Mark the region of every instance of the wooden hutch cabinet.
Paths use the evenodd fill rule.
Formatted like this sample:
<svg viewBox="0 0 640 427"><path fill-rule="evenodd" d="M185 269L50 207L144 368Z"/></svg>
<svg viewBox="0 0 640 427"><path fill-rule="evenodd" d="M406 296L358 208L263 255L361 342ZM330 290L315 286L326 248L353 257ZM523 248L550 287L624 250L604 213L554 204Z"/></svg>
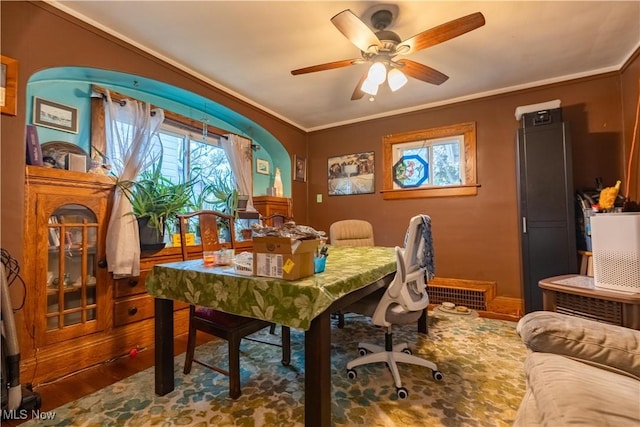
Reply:
<svg viewBox="0 0 640 427"><path fill-rule="evenodd" d="M253 199L253 203L256 210L263 216L269 216L275 214L282 214L289 217L292 215L291 208L291 203L289 198L270 196L255 196Z"/></svg>
<svg viewBox="0 0 640 427"><path fill-rule="evenodd" d="M25 305L19 316L22 320L19 333L21 354L21 375L37 385L126 354L133 348L140 350L151 348L154 342L154 299L145 290L145 278L155 264L182 260L180 247L168 247L156 252L142 252L139 277L115 279L108 271L106 260L106 235L114 190L114 182L111 178L93 174L27 165L25 189L24 257L20 272L26 284ZM264 215L279 213L290 215L289 199L259 196L255 207ZM175 302L174 336L186 333L188 325L188 305ZM197 245L189 248L189 258L201 257L201 246ZM251 239L239 244L239 250L251 250Z"/></svg>
<svg viewBox="0 0 640 427"><path fill-rule="evenodd" d="M105 241L107 221L114 181L107 178L86 174L39 167L27 167L26 182L24 277L27 284L27 305L33 326L35 344L38 348L106 330L110 317L107 308L109 281L105 257Z"/></svg>
<svg viewBox="0 0 640 427"><path fill-rule="evenodd" d="M144 285L146 274L156 263L181 260L179 248L169 248L157 253L141 255L141 276L115 280L107 267L105 250L106 235L114 189L114 181L108 177L86 173L32 166L26 166L25 202L24 259L20 270L26 284L26 296L22 318L23 326L20 331L21 373L36 385L128 353L132 348L145 349L154 345L153 318L154 312L153 297L147 294ZM188 312L185 304L175 304L176 312L174 333L178 335L187 332Z"/></svg>

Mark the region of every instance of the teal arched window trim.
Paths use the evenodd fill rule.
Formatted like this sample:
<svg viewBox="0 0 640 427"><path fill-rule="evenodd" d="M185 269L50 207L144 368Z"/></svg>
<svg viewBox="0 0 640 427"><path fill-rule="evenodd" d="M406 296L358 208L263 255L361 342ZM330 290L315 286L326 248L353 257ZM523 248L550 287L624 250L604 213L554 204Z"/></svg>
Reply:
<svg viewBox="0 0 640 427"><path fill-rule="evenodd" d="M192 92L159 81L115 71L81 67L56 67L34 73L28 81L26 94L27 104L26 110L27 124L32 122L33 96L40 97L78 108L80 128L78 135L44 128L38 128L41 143L54 140L74 143L89 152L90 130L90 111L91 85L96 84L143 101L149 102L159 107L196 120L207 119L209 124L249 138L262 148L254 154L254 195L265 194L266 188L273 185L273 176L255 174L255 163L257 158L268 161L273 171L277 168L281 169L285 197L291 197L291 159L283 145L268 131L250 119L220 104Z"/></svg>

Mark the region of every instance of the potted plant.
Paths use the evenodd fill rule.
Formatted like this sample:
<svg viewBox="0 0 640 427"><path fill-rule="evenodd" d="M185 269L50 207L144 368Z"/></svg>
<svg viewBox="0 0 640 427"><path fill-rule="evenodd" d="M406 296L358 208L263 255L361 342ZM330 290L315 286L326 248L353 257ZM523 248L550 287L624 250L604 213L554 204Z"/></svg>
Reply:
<svg viewBox="0 0 640 427"><path fill-rule="evenodd" d="M240 196L235 188L234 189L230 173L226 175L219 174L212 177L208 187L208 191L209 197L206 201L211 205L213 209L231 215L237 216ZM228 225L226 221L221 221L218 225L222 236L226 239L230 239L230 233L228 229Z"/></svg>
<svg viewBox="0 0 640 427"><path fill-rule="evenodd" d="M222 175L214 175L212 178L209 188L209 193L211 197L209 201L215 210L232 215L234 214L237 207L237 200L238 194L228 176Z"/></svg>
<svg viewBox="0 0 640 427"><path fill-rule="evenodd" d="M140 236L140 244L143 249L156 249L164 247L164 234L167 223L175 220L175 215L184 212L185 208L190 206L193 199L192 190L196 180L176 184L161 174L161 162L152 169L144 172L134 181L119 181L117 184L132 204L132 214L137 218Z"/></svg>

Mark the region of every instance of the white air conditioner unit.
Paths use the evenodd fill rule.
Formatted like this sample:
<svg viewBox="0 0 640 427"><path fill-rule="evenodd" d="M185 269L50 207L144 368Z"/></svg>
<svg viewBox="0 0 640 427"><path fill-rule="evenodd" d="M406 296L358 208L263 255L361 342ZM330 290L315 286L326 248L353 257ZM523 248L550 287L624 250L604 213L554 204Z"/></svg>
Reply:
<svg viewBox="0 0 640 427"><path fill-rule="evenodd" d="M591 219L592 247L595 287L635 293L640 293L640 213L629 212L627 213L606 213L594 215Z"/></svg>

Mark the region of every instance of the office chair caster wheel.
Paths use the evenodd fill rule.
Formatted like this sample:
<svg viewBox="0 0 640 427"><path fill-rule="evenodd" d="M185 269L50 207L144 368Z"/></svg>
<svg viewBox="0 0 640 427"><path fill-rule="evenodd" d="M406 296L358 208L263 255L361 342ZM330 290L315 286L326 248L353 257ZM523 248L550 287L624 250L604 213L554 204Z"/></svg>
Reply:
<svg viewBox="0 0 640 427"><path fill-rule="evenodd" d="M360 356L364 356L367 355L367 350L364 348L360 347L359 349L358 347L358 352Z"/></svg>
<svg viewBox="0 0 640 427"><path fill-rule="evenodd" d="M435 370L437 371L433 371L432 374L433 378L437 381L442 381L443 379L443 374L439 371Z"/></svg>
<svg viewBox="0 0 640 427"><path fill-rule="evenodd" d="M355 370L353 369L348 369L347 372L347 377L352 380L355 380L357 378L357 374Z"/></svg>
<svg viewBox="0 0 640 427"><path fill-rule="evenodd" d="M403 400L407 398L408 396L408 391L406 388L402 387L398 388L397 389L397 395L399 399Z"/></svg>
<svg viewBox="0 0 640 427"><path fill-rule="evenodd" d="M412 355L412 353L411 349L407 348L406 348L401 351L404 353L410 355Z"/></svg>

